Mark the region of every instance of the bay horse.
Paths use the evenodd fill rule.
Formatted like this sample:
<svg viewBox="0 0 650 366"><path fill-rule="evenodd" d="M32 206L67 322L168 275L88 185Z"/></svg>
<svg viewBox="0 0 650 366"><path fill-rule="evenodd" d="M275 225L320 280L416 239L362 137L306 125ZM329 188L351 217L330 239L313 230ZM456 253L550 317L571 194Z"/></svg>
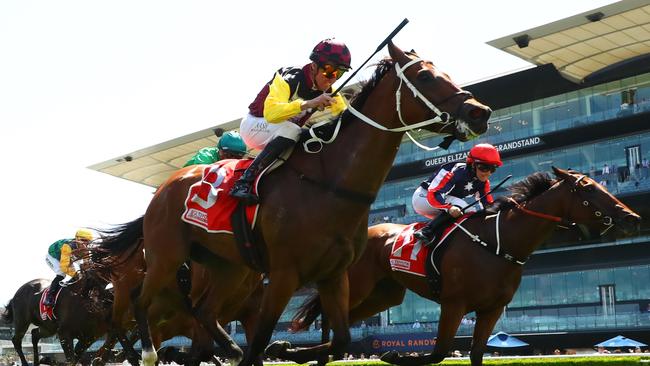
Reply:
<svg viewBox="0 0 650 366"><path fill-rule="evenodd" d="M43 320L40 315L39 302L44 291L49 285L51 281L43 279L38 279L27 282L19 288L6 307L3 318L6 322L13 325L14 333L12 340L15 349L21 360L22 366L29 366L22 349L22 339L32 323L37 327L31 331L35 365L39 364L38 343L41 338L58 335L63 350L68 363L75 364L92 343L107 332L109 324L110 309L112 304L112 294L105 288L108 283L100 277L91 275L91 270L87 273L61 289L54 311L55 319ZM102 348L99 353L109 352L110 348ZM72 342L77 339L76 345Z"/></svg>
<svg viewBox="0 0 650 366"><path fill-rule="evenodd" d="M342 126L337 137L316 155L297 148L283 165L264 177L258 191L262 201L256 220L255 231L266 251L265 264L269 282L264 291L257 328L240 365L250 366L262 353L269 341L278 319L295 290L308 283L315 283L334 332L333 350L340 353L350 341L348 314L349 292L346 270L363 251L367 241L367 225L369 209L390 169L405 131L410 128L425 128L432 131L455 136L464 141L485 132L491 110L461 88L430 62L404 52L390 42L387 47L391 58L380 61L373 75L354 99L346 112L334 122ZM147 313L157 293L174 281L176 270L188 258L200 260L194 253L207 252L230 264L219 269L220 294L228 299L245 279L244 263L232 234L210 233L181 220L189 187L201 179L203 166L180 169L158 188L144 215L143 236L147 271L140 291L134 302L135 314L142 340L144 366L152 366L157 357L150 340ZM115 247L115 254L128 249L123 247Z"/></svg>
<svg viewBox="0 0 650 366"><path fill-rule="evenodd" d="M213 268L222 268L229 263L208 262L220 259L203 256L202 261L210 266L191 261L177 273L177 281L164 288L154 298L148 314L148 320L151 325L152 343L157 350L163 341L179 335L186 336L192 340L192 346L188 354L181 352L167 352L177 358L165 360L188 365L197 365L202 361L211 361L218 363L213 352L213 341L220 345L227 356L234 359L241 359L243 352L218 323L227 323L233 320L240 320L248 338L251 341L256 322L262 291L260 274L246 268L242 269L248 272L247 278L229 300L223 297L219 292ZM94 266L93 270L100 271L112 281L114 293L114 303L112 311L113 329L120 329L124 332L134 328L134 319L130 306L132 293L141 285L147 269L142 244L142 228L143 218L141 217L132 222L106 229L95 229L103 238L89 250L89 263L104 262L103 266ZM107 258L108 253L106 249L121 246L129 246L134 242L139 244L119 256ZM131 364L138 364L138 357L131 348L124 348Z"/></svg>
<svg viewBox="0 0 650 366"><path fill-rule="evenodd" d="M556 179L551 179L546 173L535 173L510 187L511 196L498 198L489 211L471 216L461 224L465 231L459 227L445 239L448 243L447 250L442 256L440 268L442 286L439 296L434 296L428 280L418 275L392 270L389 260L394 240L407 225L381 224L368 228L368 244L361 258L348 269L350 288L349 317L351 322L356 322L402 303L407 288L422 297L442 304L436 343L432 353L417 356L401 355L393 351L383 355L381 360L398 365L421 365L441 362L451 349L456 332L464 315L472 311L476 312L476 322L472 340L470 357L472 366L481 365L488 338L506 306L511 300L520 283L523 264L533 251L549 237L559 223L576 223L602 229L613 226L628 234L639 229L640 217L592 179L580 173L553 168ZM267 351L271 356L303 363L317 359L331 344L293 350L287 342L274 342ZM294 317L295 330L304 329L321 313L320 298L316 295L306 300ZM491 244L484 247L469 235L477 235L477 240Z"/></svg>

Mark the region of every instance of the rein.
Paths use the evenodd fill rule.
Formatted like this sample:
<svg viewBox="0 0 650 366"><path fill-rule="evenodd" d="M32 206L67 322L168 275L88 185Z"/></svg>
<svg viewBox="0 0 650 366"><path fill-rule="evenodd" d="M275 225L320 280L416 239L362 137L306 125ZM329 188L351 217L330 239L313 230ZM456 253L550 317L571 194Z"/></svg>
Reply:
<svg viewBox="0 0 650 366"><path fill-rule="evenodd" d="M564 220L560 217L539 212L527 209L522 205L512 198L508 197L507 199L513 203L515 208L519 210L528 215L544 219L551 221L560 223Z"/></svg>
<svg viewBox="0 0 650 366"><path fill-rule="evenodd" d="M344 98L343 99L349 112L363 122L379 130L390 132L406 132L407 136L420 148L430 151L438 149L440 147L430 148L419 143L407 132L437 123L444 123L442 130L447 126L455 123L457 129L465 132L469 131L471 135L475 135L465 122L459 122L452 118L449 113L442 111L436 106L447 102L453 98L459 96L463 96L465 100L473 97L472 93L468 91L462 90L447 97L442 101L436 104L433 103L417 89L405 75L404 72L407 68L415 64L424 61L420 57L412 60L403 66L401 66L395 61L396 76L400 79L400 83L395 92L396 108L399 119L403 126L395 128L388 128L368 117L355 108ZM401 106L401 93L402 85L405 85L412 92L414 97L419 99L426 107L430 109L434 117L411 125L407 124L402 117ZM334 141L338 134L342 115L335 120L337 125L334 132L329 140L324 140L314 134L314 129L320 126L332 123L331 121L324 121L316 124L310 127L309 132L311 138L304 142L303 146L306 152L311 153L317 153L321 151L324 144L328 144ZM319 143L319 148L315 150L311 150L308 145L312 143Z"/></svg>

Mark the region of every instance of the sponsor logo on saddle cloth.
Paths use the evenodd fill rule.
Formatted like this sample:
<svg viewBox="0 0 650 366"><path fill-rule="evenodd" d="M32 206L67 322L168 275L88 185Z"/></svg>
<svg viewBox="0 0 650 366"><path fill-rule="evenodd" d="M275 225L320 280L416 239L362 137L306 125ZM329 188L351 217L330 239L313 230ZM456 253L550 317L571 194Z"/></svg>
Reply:
<svg viewBox="0 0 650 366"><path fill-rule="evenodd" d="M62 288L59 288L57 294L55 295L54 306L48 306L44 305L44 301L50 289L48 286L43 292L39 301L39 306L40 316L42 320L55 320L56 318L53 311L56 305Z"/></svg>
<svg viewBox="0 0 650 366"><path fill-rule="evenodd" d="M233 159L226 159L205 167L203 171L202 179L190 187L185 204L185 211L181 217L183 221L200 227L209 232L218 233L233 233L231 222L231 216L239 202L228 193L233 185L239 178L247 167L252 163L252 159L237 160ZM247 219L254 228L259 205L246 206ZM257 191L258 176L254 186L255 191Z"/></svg>
<svg viewBox="0 0 650 366"><path fill-rule="evenodd" d="M391 270L404 272L423 277L426 277L426 271L425 262L429 256L428 254L437 248L448 236L452 232L458 227L452 224L446 228L436 246L431 248L424 247L419 240L414 237L414 232L425 226L427 222L417 222L404 227L402 230L395 238L392 244L391 253L389 259ZM469 215L466 215L457 221L460 225Z"/></svg>

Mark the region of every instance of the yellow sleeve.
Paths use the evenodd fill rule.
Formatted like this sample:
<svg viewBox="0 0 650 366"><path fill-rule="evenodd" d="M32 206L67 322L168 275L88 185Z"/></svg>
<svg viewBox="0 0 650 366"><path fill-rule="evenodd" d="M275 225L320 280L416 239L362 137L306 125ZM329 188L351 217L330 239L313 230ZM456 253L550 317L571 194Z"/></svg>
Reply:
<svg viewBox="0 0 650 366"><path fill-rule="evenodd" d="M336 116L343 112L347 107L343 98L340 94L336 94L334 97L334 103L329 107L332 115Z"/></svg>
<svg viewBox="0 0 650 366"><path fill-rule="evenodd" d="M72 249L68 244L64 244L61 248L60 267L63 272L72 277L76 274L76 272L71 264L71 255Z"/></svg>
<svg viewBox="0 0 650 366"><path fill-rule="evenodd" d="M264 112L263 112L265 120L270 123L279 123L284 121L301 113L301 108L302 100L298 99L290 102L290 88L287 82L283 79L279 73L276 73L274 78L269 87L269 93L264 102Z"/></svg>

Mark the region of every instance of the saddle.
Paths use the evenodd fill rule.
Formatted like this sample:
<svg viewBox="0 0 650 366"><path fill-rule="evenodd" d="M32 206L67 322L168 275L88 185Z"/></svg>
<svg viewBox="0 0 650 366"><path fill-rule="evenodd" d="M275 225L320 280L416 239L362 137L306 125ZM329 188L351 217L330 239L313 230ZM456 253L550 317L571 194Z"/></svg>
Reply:
<svg viewBox="0 0 650 366"><path fill-rule="evenodd" d="M50 287L47 287L42 293L39 302L39 308L40 316L42 320L54 320L57 318L54 314L54 308L56 307L60 293L63 288L59 288L54 298L54 305L50 306L45 305L44 302L50 290Z"/></svg>

